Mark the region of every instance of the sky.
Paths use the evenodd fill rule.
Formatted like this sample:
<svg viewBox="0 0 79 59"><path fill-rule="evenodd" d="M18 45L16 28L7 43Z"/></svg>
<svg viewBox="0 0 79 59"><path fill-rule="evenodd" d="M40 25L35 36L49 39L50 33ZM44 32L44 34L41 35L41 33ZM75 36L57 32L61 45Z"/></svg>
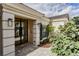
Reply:
<svg viewBox="0 0 79 59"><path fill-rule="evenodd" d="M77 16L79 15L79 3L27 3L24 5L26 5L44 14L46 15L44 16L50 17L64 14L69 14L71 18L72 17Z"/></svg>

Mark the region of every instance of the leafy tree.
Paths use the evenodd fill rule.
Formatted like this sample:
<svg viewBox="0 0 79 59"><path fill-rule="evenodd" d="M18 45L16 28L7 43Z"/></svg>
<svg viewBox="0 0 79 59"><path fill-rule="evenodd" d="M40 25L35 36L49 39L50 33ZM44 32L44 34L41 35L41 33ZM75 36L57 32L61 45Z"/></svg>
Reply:
<svg viewBox="0 0 79 59"><path fill-rule="evenodd" d="M79 16L75 16L77 17L73 17L73 19L72 19L75 23L77 26L78 29L79 27Z"/></svg>
<svg viewBox="0 0 79 59"><path fill-rule="evenodd" d="M79 42L78 39L79 41L79 32L75 23L73 20L70 20L68 23L63 26L60 26L59 31L60 29L60 33L56 33L52 38L52 50L51 48L52 53L56 53L56 55L64 56L73 55L79 55L79 44L78 46Z"/></svg>

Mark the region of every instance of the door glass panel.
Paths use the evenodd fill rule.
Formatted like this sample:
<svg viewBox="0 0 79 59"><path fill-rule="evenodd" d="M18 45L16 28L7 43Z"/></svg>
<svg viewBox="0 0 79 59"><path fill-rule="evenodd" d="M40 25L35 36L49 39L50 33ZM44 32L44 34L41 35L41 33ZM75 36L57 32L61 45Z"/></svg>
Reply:
<svg viewBox="0 0 79 59"><path fill-rule="evenodd" d="M24 35L24 22L20 23L23 25L21 25L22 27L22 35Z"/></svg>
<svg viewBox="0 0 79 59"><path fill-rule="evenodd" d="M15 39L16 43L15 41L16 44L21 44L25 41L24 36L24 22L22 21L15 21L15 35L16 41Z"/></svg>
<svg viewBox="0 0 79 59"><path fill-rule="evenodd" d="M21 22L22 25L20 26L24 27L24 22Z"/></svg>
<svg viewBox="0 0 79 59"><path fill-rule="evenodd" d="M20 35L19 33L21 31L19 30L20 28L20 22L15 22L15 36L16 38L21 36Z"/></svg>

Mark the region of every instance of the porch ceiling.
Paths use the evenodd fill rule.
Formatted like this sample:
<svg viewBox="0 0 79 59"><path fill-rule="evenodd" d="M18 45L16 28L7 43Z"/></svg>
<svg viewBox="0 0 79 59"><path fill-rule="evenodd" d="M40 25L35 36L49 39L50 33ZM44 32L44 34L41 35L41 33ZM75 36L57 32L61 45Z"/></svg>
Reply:
<svg viewBox="0 0 79 59"><path fill-rule="evenodd" d="M27 20L34 20L36 19L26 18L21 16L15 15L15 18Z"/></svg>

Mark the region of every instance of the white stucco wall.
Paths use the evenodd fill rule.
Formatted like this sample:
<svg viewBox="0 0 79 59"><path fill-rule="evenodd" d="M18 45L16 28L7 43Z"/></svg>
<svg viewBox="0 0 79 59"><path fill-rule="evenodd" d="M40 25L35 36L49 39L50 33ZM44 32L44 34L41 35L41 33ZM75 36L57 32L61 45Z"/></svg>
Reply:
<svg viewBox="0 0 79 59"><path fill-rule="evenodd" d="M56 27L55 28L55 31L57 31L60 25L64 25L66 22L67 24L68 18L58 18L56 19L51 19L52 21L52 26Z"/></svg>
<svg viewBox="0 0 79 59"><path fill-rule="evenodd" d="M49 19L47 18L41 18L43 19L39 18L40 19L36 20L36 45L40 45L40 27L39 23L42 23L42 25L47 25L49 23Z"/></svg>
<svg viewBox="0 0 79 59"><path fill-rule="evenodd" d="M14 46L15 43L14 32L15 34L14 29L14 14L9 13L5 12L3 12L2 19L2 23L3 35L2 34L3 38L2 41L3 39L3 55L6 55L4 56L9 55L15 55L15 44ZM13 22L13 23L12 27L8 26L8 19L11 18Z"/></svg>

